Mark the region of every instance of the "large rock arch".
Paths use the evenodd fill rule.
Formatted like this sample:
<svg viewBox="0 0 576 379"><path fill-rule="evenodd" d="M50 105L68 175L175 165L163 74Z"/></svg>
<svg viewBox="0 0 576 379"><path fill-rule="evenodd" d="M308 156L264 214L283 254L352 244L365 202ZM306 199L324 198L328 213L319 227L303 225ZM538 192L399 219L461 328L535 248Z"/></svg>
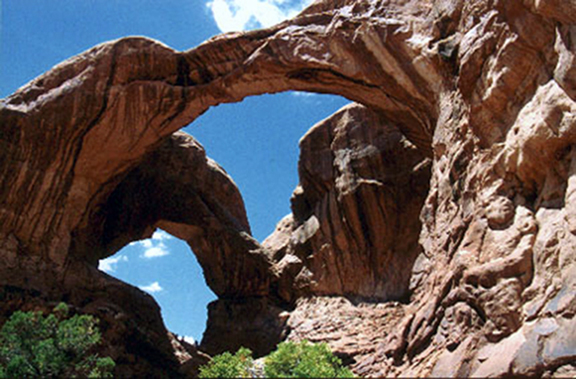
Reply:
<svg viewBox="0 0 576 379"><path fill-rule="evenodd" d="M46 256L59 265L85 251L83 244L72 239L90 223L90 218L103 204L123 177L173 132L186 125L213 105L241 100L245 96L295 89L339 94L386 112L415 143L426 151L430 150L431 134L437 113L434 104L436 83L417 73L423 69L438 75L434 65L426 60L422 45L407 51L405 40L409 34L401 30L402 19L376 21L368 15L377 10L361 2L355 5L361 12L350 18L339 9L316 5L293 20L263 31L217 37L192 50L180 53L151 40L133 37L103 44L61 64L4 100L1 113L3 127L2 208L0 215L3 235L25 242L27 254ZM408 9L405 18L421 13L428 5ZM419 57L418 65L407 64L401 60ZM362 30L354 39L353 30ZM19 195L27 193L25 200Z"/></svg>
<svg viewBox="0 0 576 379"><path fill-rule="evenodd" d="M242 201L231 179L209 159L191 137L173 133L218 103L241 101L246 96L292 89L338 94L365 103L398 123L419 147L429 154L431 130L436 116L432 86L410 65L399 64L402 59L420 56L422 52L399 50L407 34L401 31L399 20L374 22L369 4L359 4L358 16L351 18L339 9L316 5L295 19L263 31L219 36L190 51L178 52L150 39L131 37L103 44L60 64L4 100L0 112L2 130L2 181L0 219L5 261L0 268L4 285L48 293L48 298L68 297L80 301L82 294L106 291L108 280L94 269L98 260L111 255L125 243L148 236L157 225L188 241L204 267L208 284L223 299L253 299L248 307L261 309L263 324L278 323L278 332L252 348L261 354L270 349L280 336L285 321L276 305L290 303L291 294L278 294L278 276L271 255L250 237ZM177 182L159 163L180 168ZM228 346L208 341L207 348L213 352ZM166 346L157 342L159 336L151 337L150 346ZM135 314L152 306L133 306ZM425 61L421 69L432 70L432 64ZM159 326L147 325L152 330L159 330Z"/></svg>
<svg viewBox="0 0 576 379"><path fill-rule="evenodd" d="M98 46L56 67L5 100L2 111L6 160L25 156L26 165L20 165L18 170L7 164L3 171L3 197L6 208L1 215L5 232L27 241L30 251L66 251L70 243L69 231L77 227L90 208L99 205L109 194L121 177L164 138L192 121L213 105L240 100L246 96L292 89L336 93L387 112L418 145L429 150L432 128L435 123L434 93L430 84L414 71L413 65L399 65L400 58L385 55L388 50L409 54L401 58L422 57L421 51L405 51L399 20L377 22L363 15L352 18L345 17L336 11L307 14L268 30L218 37L188 52L178 53L156 42L142 38L128 38ZM367 30L356 38L346 33L353 25ZM415 92L409 92L389 77L396 77ZM21 190L28 194L25 204L17 197ZM425 69L432 70L433 64L424 62ZM54 260L62 261L65 256L60 253ZM39 150L36 145L48 146Z"/></svg>
<svg viewBox="0 0 576 379"><path fill-rule="evenodd" d="M207 159L193 140L175 132L215 105L263 93L298 90L339 94L362 104L394 126L382 135L403 135L390 140L389 151L416 151L419 159L432 158L431 179L421 215L422 228L414 270L409 270L411 291L405 294L407 304L392 303L381 291L383 307L363 307L378 338L349 342L340 347L358 373L449 376L562 373L574 359L574 251L575 95L575 11L569 2L520 0L444 1L392 1L345 0L317 2L294 19L265 30L219 36L191 50L181 53L148 39L132 37L100 45L54 68L3 101L0 110L0 283L4 286L5 308L16 307L23 298L54 300L64 298L104 317L112 326L125 325L118 335L138 336L141 348L125 347L138 362L158 368L177 367L153 300L97 271L94 265L124 243L142 237L159 225L189 241L209 271L208 282L224 300L221 312L233 314L232 304L262 310L260 318L240 327L240 334L273 324L279 331L273 338L312 336L335 327L313 311L319 303L343 305L330 299L303 299L287 321L282 307L292 307L301 292L289 284L301 274L314 279L315 267L339 260L326 255L292 265L330 242L330 226L318 233L323 208L355 206L337 186L338 176L318 183L313 176L302 179L312 192L296 194L293 221L282 226L266 250L250 237L241 201L228 176ZM176 201L197 212L181 216L169 203L147 210L134 203L140 198L152 201L172 179L153 167L155 162L185 166L190 180L181 184ZM370 226L379 224L360 219L346 226L370 255L379 244ZM374 287L344 283L337 290L327 281L317 281L307 295L332 295L361 288L365 297ZM381 188L381 177L359 178L363 188ZM142 177L160 182L154 194L138 186ZM206 194L205 182L221 182L224 191ZM317 330L309 330L297 317L316 319ZM136 324L117 322L118 314L129 314ZM343 321L360 312L356 308L341 314ZM215 242L209 235L215 230L225 237ZM120 225L118 210L125 210L126 223ZM141 309L151 309L145 318L138 315ZM408 139L402 150L393 144ZM425 169L417 182L428 180ZM195 162L193 174L185 162Z"/></svg>

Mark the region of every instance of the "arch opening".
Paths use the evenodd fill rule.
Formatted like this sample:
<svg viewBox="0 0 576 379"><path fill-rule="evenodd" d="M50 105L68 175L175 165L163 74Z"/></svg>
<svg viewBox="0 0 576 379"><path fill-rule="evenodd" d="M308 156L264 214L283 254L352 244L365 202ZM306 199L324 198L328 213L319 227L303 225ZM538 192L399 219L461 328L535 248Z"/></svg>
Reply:
<svg viewBox="0 0 576 379"><path fill-rule="evenodd" d="M162 239L160 232L151 233L156 226L187 242L203 268L206 281L218 297L208 309L211 321L201 347L212 354L247 344L246 338L259 339L251 348L258 354L266 354L285 334L283 308L307 293L344 296L359 301L403 300L408 294L410 271L420 250L418 239L420 228L418 217L428 186L430 168L423 153L410 144L394 124L381 114L358 104L347 106L333 114L346 100L330 97L332 108L314 120L296 126L296 111L279 123L268 114L259 110L263 108L275 115L282 114L270 102L277 99L286 109L288 98L294 100L309 117L309 108L319 113L319 95L304 96L287 93L246 100L245 104L225 105L222 112L209 112L186 129L193 134L217 131L205 134L208 149L224 149L223 155L217 157L236 179L259 187L266 166L281 167L259 156L248 163L243 158L255 156L259 147L266 145L272 156L280 156L294 165L298 155L303 159L299 168L300 177L285 187L285 196L273 196L265 189L256 202L269 201L262 208L269 211L270 205L289 198L298 184L290 209L286 207L279 213L270 212L269 220L256 220L273 228L286 213L293 212L287 233L303 242L285 246L273 245L279 233L257 232L259 241L273 234L262 246L252 238L242 196L228 174L210 159L202 147L192 138L180 132L174 134L121 182L112 194L105 209L104 233L112 246L122 239L122 229L134 237L149 233L153 241ZM330 269L342 265L329 259L348 259L351 252L358 255L345 278ZM323 280L313 280L296 291L294 284L299 270L308 270ZM159 281L149 280L147 285L132 282L144 290L161 295L163 287ZM315 257L296 269L283 266L284 259L300 260ZM137 242L153 250L149 255L160 257L164 253L152 242ZM299 138L302 151L296 149L292 156L283 154L282 147L295 147ZM282 133L280 146L273 134L293 128L292 140ZM342 238L361 242L346 249L338 244ZM339 214L324 213L325 201L332 202ZM273 331L253 328L259 323L274 324ZM365 272L366 280L348 280L357 272ZM223 334L234 336L234 343L220 341ZM303 238L298 230L303 227L311 234ZM125 259L119 252L111 260L119 262ZM335 228L343 230L349 237L342 237ZM331 116L311 128L317 120ZM194 286L180 289L188 293ZM321 225L309 228L311 221ZM241 188L245 196L251 189ZM406 187L416 193L405 194ZM254 333L269 333L256 338ZM229 167L241 166L240 172ZM326 256L326 245L332 252ZM281 272L278 279L272 272ZM302 101L313 101L303 106ZM285 172L274 172L279 177Z"/></svg>
<svg viewBox="0 0 576 379"><path fill-rule="evenodd" d="M217 298L206 286L206 281L214 287L218 296L224 299L256 296L250 307L269 307L257 299L268 293L269 285L261 285L262 289L246 288L230 293L225 289L239 286L222 284L222 276L235 276L232 269L220 268L223 257L214 257L214 251L226 250L230 245L240 250L260 249L260 245L249 237L244 240L236 235L242 230L249 236L251 228L247 221L242 198L228 175L209 159L204 150L195 140L181 133L177 133L121 181L94 219L100 219L100 233L85 233L85 235L103 235L109 251L128 244L113 255L100 261L100 268L151 294L159 302L168 330L187 337L193 328L192 337L199 343L205 323L208 304ZM257 206L252 222L260 225L255 237L262 240L274 231L275 225L290 211L289 202L290 196L298 184L297 164L299 152L298 141L315 123L333 113L349 100L335 96L295 93L286 93L250 98L242 104L230 104L206 114L185 130L194 134L201 133L209 150L225 151L226 155L217 157L236 179L250 184L241 189L244 196L251 192ZM178 254L190 262L190 254L180 254L193 248L192 270L200 272L204 267L204 276L196 274L195 281L179 286L180 296L195 304L195 311L202 310L193 327L183 327L177 323L189 307L181 306L176 309L169 303L167 287L147 270L138 275L132 262L136 260L141 269L146 270L143 265L164 260L166 256L176 257L166 250L167 242L180 245ZM221 233L223 229L232 230L228 238L234 241L223 248L213 241L227 239ZM206 217L223 224L214 233L207 230ZM198 299L184 295L199 289L212 295ZM271 195L268 188L258 195L263 180L282 195ZM237 266L240 276L234 283L249 281L244 268ZM259 150L264 150L270 159L252 156ZM269 350L275 340L264 347L253 349L259 353ZM231 162L244 167L243 171L227 168ZM269 275L269 266L265 265L257 276ZM215 194L215 186L231 187L219 194ZM114 272L115 267L131 267L128 272ZM271 119L272 114L281 115L287 113L291 116ZM171 237L164 231L151 231L156 227L162 228L176 237ZM128 243L147 234L152 238ZM269 177L263 179L263 171L267 168ZM218 313L222 305L214 304L214 308ZM179 270L191 264L183 262ZM249 144L245 155L240 151ZM159 278L165 275L153 270ZM274 307L273 318L279 312ZM243 139L238 140L238 135L244 133ZM237 139L224 138L233 135ZM175 176L179 182L177 186L174 181Z"/></svg>
<svg viewBox="0 0 576 379"><path fill-rule="evenodd" d="M238 187L244 202L253 237L260 242L274 232L276 225L283 217L292 212L290 208L290 198L299 182L297 165L300 153L299 141L315 124L325 119L351 101L340 96L291 91L274 94L267 94L246 98L241 103L222 104L207 112L183 129L197 139L206 150L208 156L224 168Z"/></svg>
<svg viewBox="0 0 576 379"><path fill-rule="evenodd" d="M216 299L216 295L212 292L205 282L201 267L187 243L160 229L156 229L150 238L130 243L112 256L99 261L99 269L116 278L134 286L151 295L160 306L163 320L168 330L180 338L192 344L199 342L205 329L207 317L206 309L208 304Z"/></svg>

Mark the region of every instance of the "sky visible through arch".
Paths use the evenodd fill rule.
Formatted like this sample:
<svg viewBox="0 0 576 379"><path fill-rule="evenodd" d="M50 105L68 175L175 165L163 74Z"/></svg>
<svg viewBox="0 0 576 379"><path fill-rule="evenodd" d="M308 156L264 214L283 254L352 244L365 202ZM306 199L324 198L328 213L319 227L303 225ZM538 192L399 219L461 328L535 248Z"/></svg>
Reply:
<svg viewBox="0 0 576 379"><path fill-rule="evenodd" d="M132 35L142 35L159 40L177 50L187 50L222 32L253 29L272 25L294 15L312 1L308 0L31 0L0 0L0 99L8 96L18 88L62 61L102 42ZM297 183L298 140L312 125L333 113L349 101L339 97L291 92L247 98L242 103L221 105L208 111L184 130L199 140L209 156L222 165L235 181L243 195L254 236L261 241L274 230L276 223L289 212L289 198ZM151 239L132 243L113 256L101 262L100 269L151 294L159 304L168 329L178 334L199 340L205 328L207 303L215 299L214 294L206 287L201 269L186 243L175 238L162 231L156 231Z"/></svg>

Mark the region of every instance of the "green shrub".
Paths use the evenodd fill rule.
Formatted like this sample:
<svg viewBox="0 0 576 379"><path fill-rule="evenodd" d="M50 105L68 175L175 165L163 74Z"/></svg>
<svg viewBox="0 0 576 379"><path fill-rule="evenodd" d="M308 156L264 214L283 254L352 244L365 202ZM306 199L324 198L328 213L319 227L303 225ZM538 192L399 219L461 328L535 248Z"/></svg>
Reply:
<svg viewBox="0 0 576 379"><path fill-rule="evenodd" d="M350 378L354 376L350 370L342 366L341 360L334 356L326 344L312 344L305 341L299 343L285 342L279 344L277 350L272 353L264 359L264 376L274 378L278 377L285 378ZM224 378L245 377L259 377L259 370L254 364L250 350L242 348L234 355L228 352L215 356L208 364L200 367L200 378L211 378L220 377Z"/></svg>
<svg viewBox="0 0 576 379"><path fill-rule="evenodd" d="M15 312L0 330L0 377L111 377L115 364L111 358L101 358L94 354L90 354L91 349L100 342L101 337L95 317L87 315L78 315L68 318L68 306L61 302L47 317L40 312Z"/></svg>
<svg viewBox="0 0 576 379"><path fill-rule="evenodd" d="M251 377L250 370L253 366L252 352L246 348L240 348L233 356L229 351L213 357L208 364L200 367L199 372L199 378L244 378Z"/></svg>
<svg viewBox="0 0 576 379"><path fill-rule="evenodd" d="M333 355L326 343L316 344L311 344L306 341L300 343L286 342L279 344L277 350L265 358L265 365L264 370L266 377L307 378L348 378L353 377L352 371L342 366L341 360Z"/></svg>

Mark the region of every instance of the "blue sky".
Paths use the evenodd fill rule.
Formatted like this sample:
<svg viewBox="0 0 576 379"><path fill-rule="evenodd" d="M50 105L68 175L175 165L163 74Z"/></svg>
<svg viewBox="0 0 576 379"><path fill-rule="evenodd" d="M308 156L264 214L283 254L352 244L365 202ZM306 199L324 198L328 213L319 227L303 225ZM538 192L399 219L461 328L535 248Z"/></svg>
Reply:
<svg viewBox="0 0 576 379"><path fill-rule="evenodd" d="M223 31L244 30L271 25L297 13L310 0L18 0L0 0L0 98L6 97L18 88L58 63L99 43L130 35L141 35L157 39L178 50L186 50ZM242 103L221 105L210 110L185 129L202 143L209 156L221 164L232 177L242 192L254 235L260 241L272 232L277 222L289 212L289 198L297 183L298 140L315 123L328 116L349 101L339 97L296 93L284 93L247 98ZM207 303L215 299L214 294L206 287L201 269L186 243L158 230L150 240L134 242L100 264L100 268L112 275L151 293L159 303L168 329L180 335L200 339L205 327Z"/></svg>

